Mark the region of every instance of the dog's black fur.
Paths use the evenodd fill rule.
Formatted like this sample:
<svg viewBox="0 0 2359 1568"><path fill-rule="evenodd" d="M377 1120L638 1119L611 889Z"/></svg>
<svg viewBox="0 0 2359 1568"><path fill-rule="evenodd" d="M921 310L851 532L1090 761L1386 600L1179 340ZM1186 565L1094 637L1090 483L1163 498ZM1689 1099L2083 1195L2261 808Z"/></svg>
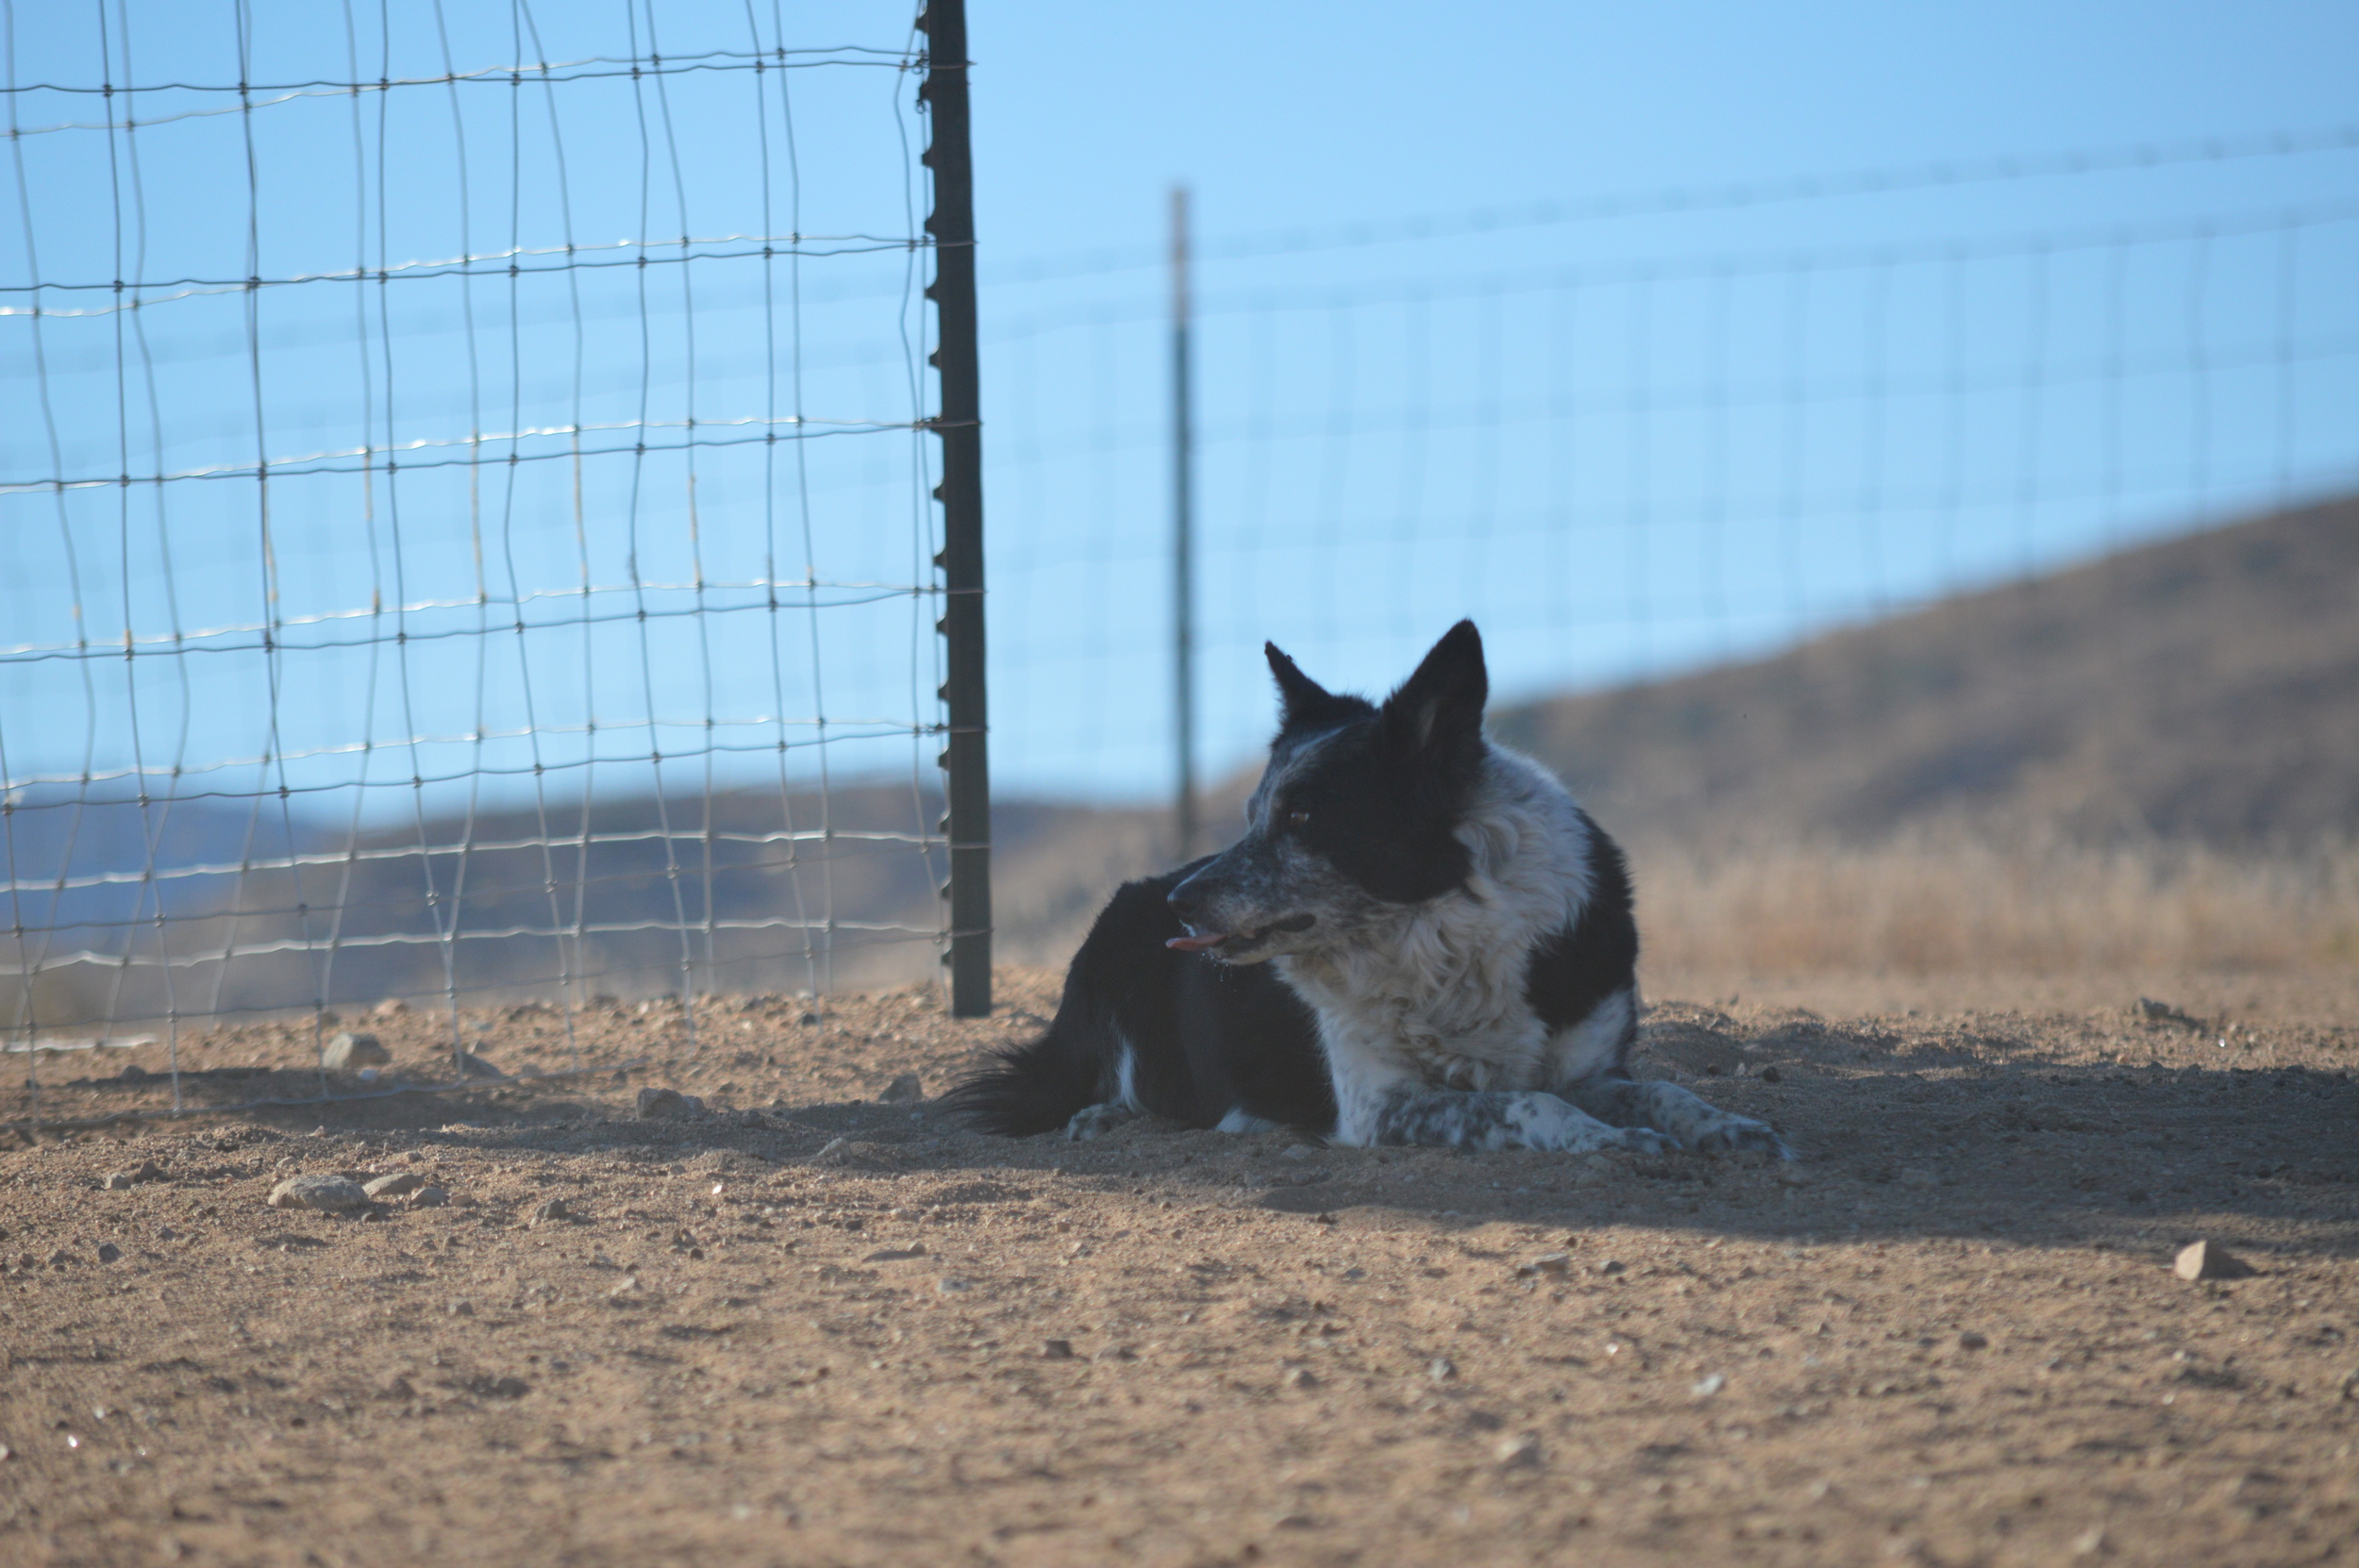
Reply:
<svg viewBox="0 0 2359 1568"><path fill-rule="evenodd" d="M1383 706L1325 691L1271 646L1284 716L1243 839L1225 852L1120 889L1071 962L1060 1009L1046 1033L952 1092L952 1108L982 1129L1017 1136L1060 1129L1084 1138L1142 1111L1193 1126L1242 1131L1284 1125L1339 1142L1654 1150L1675 1146L1784 1152L1766 1126L1718 1111L1676 1086L1631 1080L1625 1067L1635 1036L1637 934L1622 853L1538 764L1492 745L1481 732L1488 681L1473 625L1461 622Z"/></svg>

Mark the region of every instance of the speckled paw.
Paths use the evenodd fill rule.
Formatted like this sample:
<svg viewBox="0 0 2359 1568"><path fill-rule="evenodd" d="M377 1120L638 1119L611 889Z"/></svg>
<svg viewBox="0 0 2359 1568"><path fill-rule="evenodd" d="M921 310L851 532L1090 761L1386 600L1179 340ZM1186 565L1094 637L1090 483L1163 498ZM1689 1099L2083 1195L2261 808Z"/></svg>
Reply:
<svg viewBox="0 0 2359 1568"><path fill-rule="evenodd" d="M1068 1141L1085 1141L1104 1136L1135 1119L1139 1112L1117 1103L1105 1103L1089 1107L1074 1114L1066 1126L1064 1136Z"/></svg>
<svg viewBox="0 0 2359 1568"><path fill-rule="evenodd" d="M1793 1152L1767 1124L1746 1117L1727 1116L1698 1137L1694 1146L1698 1152L1730 1157L1755 1156L1782 1161L1794 1159Z"/></svg>
<svg viewBox="0 0 2359 1568"><path fill-rule="evenodd" d="M1617 1129L1603 1147L1619 1149L1641 1156L1662 1156L1676 1152L1681 1147L1675 1139L1653 1128L1634 1126Z"/></svg>

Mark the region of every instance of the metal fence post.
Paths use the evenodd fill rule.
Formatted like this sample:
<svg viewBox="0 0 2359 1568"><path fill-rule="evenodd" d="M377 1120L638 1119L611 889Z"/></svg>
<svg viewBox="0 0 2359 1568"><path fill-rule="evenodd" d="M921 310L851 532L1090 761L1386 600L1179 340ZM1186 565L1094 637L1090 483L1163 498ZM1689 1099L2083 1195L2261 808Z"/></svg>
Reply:
<svg viewBox="0 0 2359 1568"><path fill-rule="evenodd" d="M1189 194L1186 186L1175 186L1171 193L1172 368L1174 553L1173 557L1176 785L1175 810L1176 864L1193 859L1198 835L1198 809L1195 770L1194 625L1193 586L1194 482Z"/></svg>
<svg viewBox="0 0 2359 1568"><path fill-rule="evenodd" d="M950 948L952 1014L979 1018L991 1010L990 801L985 671L984 572L975 256L966 29L963 0L930 0L917 25L927 34L926 75L919 92L929 110L930 137L922 159L932 172L933 206L925 226L933 240L934 277L926 292L936 308L937 346L930 359L939 373L940 406L932 426L942 442L942 480L935 493L944 506L944 548L934 559L943 572L945 609L937 627L945 639L947 733L940 762L946 774Z"/></svg>

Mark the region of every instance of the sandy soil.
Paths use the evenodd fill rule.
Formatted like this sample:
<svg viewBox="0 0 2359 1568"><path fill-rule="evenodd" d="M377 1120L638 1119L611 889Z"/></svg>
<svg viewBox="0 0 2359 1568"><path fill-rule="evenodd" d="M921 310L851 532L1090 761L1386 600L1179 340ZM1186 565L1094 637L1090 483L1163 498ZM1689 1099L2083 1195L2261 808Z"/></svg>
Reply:
<svg viewBox="0 0 2359 1568"><path fill-rule="evenodd" d="M2359 1027L2345 983L2212 986L2198 1020L2145 1019L2119 1006L1975 1012L1966 986L1916 1003L1891 982L1853 988L1882 1013L1803 1012L1806 985L1652 1009L1644 1061L1784 1130L1803 1158L1785 1169L1345 1149L1139 1126L1092 1145L968 1137L878 1093L912 1070L933 1095L979 1051L1038 1026L1051 978L1015 973L994 1020L954 1023L927 993L703 1007L603 1008L576 1025L542 1009L466 1016L462 1035L505 1072L588 1065L595 1076L10 1140L0 1159L0 1561L88 1563L2301 1563L2359 1561ZM182 1044L187 1095L203 1104L313 1093L310 1022L229 1028ZM44 1063L43 1115L86 1117L163 1101L161 1047ZM453 1200L341 1218L265 1206L281 1176L416 1172ZM412 1013L370 1021L405 1073L431 1079L450 1022ZM2199 1236L2228 1244L2255 1273L2199 1283L2172 1275L2173 1251ZM716 1109L683 1121L634 1118L645 1085L676 1085Z"/></svg>

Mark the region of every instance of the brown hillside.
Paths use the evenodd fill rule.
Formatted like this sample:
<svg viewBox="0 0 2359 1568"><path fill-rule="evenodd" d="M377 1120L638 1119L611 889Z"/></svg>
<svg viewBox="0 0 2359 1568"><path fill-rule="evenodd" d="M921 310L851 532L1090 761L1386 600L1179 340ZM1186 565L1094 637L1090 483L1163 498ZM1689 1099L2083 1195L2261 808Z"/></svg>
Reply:
<svg viewBox="0 0 2359 1568"><path fill-rule="evenodd" d="M1773 659L1494 713L1493 733L1551 763L1615 831L1715 842L1800 836L1866 840L1934 820L1964 818L2011 829L2056 830L2088 843L2161 835L2227 846L2305 841L2359 830L2359 498L2345 498L2130 551L2049 576L1945 601L1916 612L1820 637Z"/></svg>

